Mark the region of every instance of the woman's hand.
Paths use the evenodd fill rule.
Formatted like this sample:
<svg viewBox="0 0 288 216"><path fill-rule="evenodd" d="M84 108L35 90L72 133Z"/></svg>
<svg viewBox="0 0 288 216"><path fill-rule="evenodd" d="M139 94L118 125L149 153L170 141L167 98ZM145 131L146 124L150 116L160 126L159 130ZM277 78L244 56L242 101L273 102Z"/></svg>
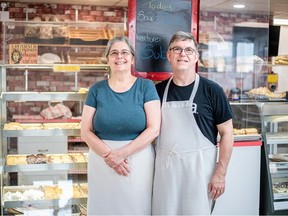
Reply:
<svg viewBox="0 0 288 216"><path fill-rule="evenodd" d="M121 164L114 168L115 172L119 175L126 176L128 176L130 172L130 168L129 163L127 159L125 159Z"/></svg>
<svg viewBox="0 0 288 216"><path fill-rule="evenodd" d="M114 169L118 166L123 163L126 158L126 156L124 155L122 150L120 149L115 149L113 150L112 150L108 153L104 154L106 155L103 155L105 161L107 165L111 167L113 169Z"/></svg>

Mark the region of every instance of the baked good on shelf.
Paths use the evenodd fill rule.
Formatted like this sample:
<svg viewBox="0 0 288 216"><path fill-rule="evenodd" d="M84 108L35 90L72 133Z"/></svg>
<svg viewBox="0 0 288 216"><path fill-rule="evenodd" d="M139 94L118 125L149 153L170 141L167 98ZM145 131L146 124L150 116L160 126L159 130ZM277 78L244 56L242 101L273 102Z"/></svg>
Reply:
<svg viewBox="0 0 288 216"><path fill-rule="evenodd" d="M108 37L109 40L113 38L114 36L114 31L111 29L107 29L107 33Z"/></svg>
<svg viewBox="0 0 288 216"><path fill-rule="evenodd" d="M285 155L279 154L273 154L269 155L269 160L272 162L288 162L288 157L286 156L285 158Z"/></svg>
<svg viewBox="0 0 288 216"><path fill-rule="evenodd" d="M258 134L258 132L257 128L245 128L244 131L245 129L245 134L248 134L246 135L251 134Z"/></svg>
<svg viewBox="0 0 288 216"><path fill-rule="evenodd" d="M49 155L48 158L48 163L53 164L58 163L62 163L62 159L61 155L55 154L53 155Z"/></svg>
<svg viewBox="0 0 288 216"><path fill-rule="evenodd" d="M234 135L245 135L245 130L243 129L233 129Z"/></svg>
<svg viewBox="0 0 288 216"><path fill-rule="evenodd" d="M32 189L20 190L20 189L15 192L13 191L8 191L4 194L3 199L4 201L8 201L33 200L42 200L44 197L44 193L40 189L36 189L30 188Z"/></svg>
<svg viewBox="0 0 288 216"><path fill-rule="evenodd" d="M81 191L84 197L87 197L88 193L88 184L86 183L81 183L80 186Z"/></svg>
<svg viewBox="0 0 288 216"><path fill-rule="evenodd" d="M274 64L284 65L288 65L288 55L278 55L280 56L276 56L274 59Z"/></svg>
<svg viewBox="0 0 288 216"><path fill-rule="evenodd" d="M266 87L261 87L252 89L248 92L248 94L251 98L252 97L259 96L259 95L267 97L273 99L285 98L286 97L286 93L284 92L272 92Z"/></svg>
<svg viewBox="0 0 288 216"><path fill-rule="evenodd" d="M26 157L26 155L7 155L6 158L6 165L23 165L27 164Z"/></svg>
<svg viewBox="0 0 288 216"><path fill-rule="evenodd" d="M62 194L62 189L57 186L43 186L44 195L44 199L59 199Z"/></svg>
<svg viewBox="0 0 288 216"><path fill-rule="evenodd" d="M86 159L82 153L70 153L69 155L75 163L82 163L87 162Z"/></svg>
<svg viewBox="0 0 288 216"><path fill-rule="evenodd" d="M278 182L280 183L275 183L272 185L273 189L273 192L276 193L288 193L288 182Z"/></svg>
<svg viewBox="0 0 288 216"><path fill-rule="evenodd" d="M62 158L62 162L65 163L74 163L73 159L69 156L71 155L65 154L64 154L60 157Z"/></svg>
<svg viewBox="0 0 288 216"><path fill-rule="evenodd" d="M13 122L9 122L11 123L6 123L4 126L4 130L39 130L43 129L43 128L42 124L36 123L25 123Z"/></svg>
<svg viewBox="0 0 288 216"><path fill-rule="evenodd" d="M43 188L44 194L44 198L47 199L54 199L55 195L54 188L51 186L44 186Z"/></svg>
<svg viewBox="0 0 288 216"><path fill-rule="evenodd" d="M6 123L4 126L3 130L23 130L23 128L20 123L16 122L9 122L11 123Z"/></svg>
<svg viewBox="0 0 288 216"><path fill-rule="evenodd" d="M70 109L66 106L60 103L59 103L54 106L50 106L41 111L40 114L44 119L58 119L56 118L68 119L72 117L72 113Z"/></svg>
<svg viewBox="0 0 288 216"><path fill-rule="evenodd" d="M16 161L16 157L8 157L7 155L6 160L6 165L16 165L17 164Z"/></svg>
<svg viewBox="0 0 288 216"><path fill-rule="evenodd" d="M65 38L69 36L68 30L68 26L61 26L56 25L54 26L53 27L53 34L54 38L61 37L65 37ZM63 22L67 21L65 19L61 17L56 15L57 16L54 16L50 17L50 20L54 22Z"/></svg>
<svg viewBox="0 0 288 216"><path fill-rule="evenodd" d="M37 37L39 36L40 24L33 24L25 26L25 30L24 31L25 37ZM32 21L36 22L40 22L42 21L41 17L35 17Z"/></svg>
<svg viewBox="0 0 288 216"><path fill-rule="evenodd" d="M59 163L74 163L73 159L67 154L52 154L48 156L48 163L52 164Z"/></svg>
<svg viewBox="0 0 288 216"><path fill-rule="evenodd" d="M32 154L31 155L27 155L26 158L26 160L28 164L46 164L48 161L48 159L46 155L42 154L35 154L37 155Z"/></svg>
<svg viewBox="0 0 288 216"><path fill-rule="evenodd" d="M36 156L33 154L29 155L27 155L26 158L27 163L30 164L35 164L36 162Z"/></svg>
<svg viewBox="0 0 288 216"><path fill-rule="evenodd" d="M252 95L266 95L268 91L269 92L272 92L266 87L258 87L260 88L255 88L250 90L248 93Z"/></svg>
<svg viewBox="0 0 288 216"><path fill-rule="evenodd" d="M256 128L246 128L238 129L234 128L233 131L234 135L245 135L258 134L258 129Z"/></svg>
<svg viewBox="0 0 288 216"><path fill-rule="evenodd" d="M21 127L25 130L39 130L43 129L43 128L42 124L36 123L28 123L30 124L26 123L21 123Z"/></svg>
<svg viewBox="0 0 288 216"><path fill-rule="evenodd" d="M83 197L83 196L78 186L77 185L73 185L73 198L79 198Z"/></svg>
<svg viewBox="0 0 288 216"><path fill-rule="evenodd" d="M53 39L53 26L51 25L41 25L39 31L39 38L42 39Z"/></svg>
<svg viewBox="0 0 288 216"><path fill-rule="evenodd" d="M276 98L274 99L281 98L285 98L286 96L286 92L267 92L268 93L266 95L270 98Z"/></svg>
<svg viewBox="0 0 288 216"><path fill-rule="evenodd" d="M43 123L43 128L46 129L80 129L81 127L79 123Z"/></svg>

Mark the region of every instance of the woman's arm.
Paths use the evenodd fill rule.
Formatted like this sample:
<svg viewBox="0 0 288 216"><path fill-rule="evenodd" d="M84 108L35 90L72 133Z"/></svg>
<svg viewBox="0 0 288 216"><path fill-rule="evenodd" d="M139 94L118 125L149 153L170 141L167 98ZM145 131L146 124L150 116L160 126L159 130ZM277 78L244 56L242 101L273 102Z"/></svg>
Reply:
<svg viewBox="0 0 288 216"><path fill-rule="evenodd" d="M110 153L111 149L100 139L96 136L93 130L93 120L96 110L95 108L85 105L84 106L82 114L81 131L81 138L86 142L90 149L100 156L104 158ZM122 161L118 166L113 168L117 174L126 176L129 174L130 170L129 165L126 161Z"/></svg>
<svg viewBox="0 0 288 216"><path fill-rule="evenodd" d="M140 151L146 147L149 144L159 135L161 120L161 116L160 101L158 100L155 100L144 103L144 108L146 116L146 129L135 139L125 146L121 148L110 151L110 153L106 156L105 160L108 165L113 168L115 168L116 167L128 157Z"/></svg>
<svg viewBox="0 0 288 216"><path fill-rule="evenodd" d="M96 136L93 130L93 120L96 110L96 109L87 105L84 105L83 112L82 111L81 131L81 137L87 144L91 150L92 150L100 156L107 155L111 150L103 141Z"/></svg>

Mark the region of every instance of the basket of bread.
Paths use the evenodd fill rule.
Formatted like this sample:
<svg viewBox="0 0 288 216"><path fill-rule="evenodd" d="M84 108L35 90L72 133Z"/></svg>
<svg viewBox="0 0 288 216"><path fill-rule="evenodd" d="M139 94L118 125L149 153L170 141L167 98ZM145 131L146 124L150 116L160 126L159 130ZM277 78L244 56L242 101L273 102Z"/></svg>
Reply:
<svg viewBox="0 0 288 216"><path fill-rule="evenodd" d="M42 17L39 16L34 18L30 24L26 26L24 31L25 35L25 42L28 43L34 43L45 44L43 43L52 44L64 44L66 39L67 37L68 39L68 26L64 26L62 23L66 20L65 19L59 16L51 15L47 15Z"/></svg>

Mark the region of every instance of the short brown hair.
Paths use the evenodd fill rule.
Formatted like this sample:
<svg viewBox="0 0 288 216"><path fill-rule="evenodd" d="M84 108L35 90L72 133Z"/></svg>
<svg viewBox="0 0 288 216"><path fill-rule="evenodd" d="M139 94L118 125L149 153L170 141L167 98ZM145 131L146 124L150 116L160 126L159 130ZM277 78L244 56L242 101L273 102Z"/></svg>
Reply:
<svg viewBox="0 0 288 216"><path fill-rule="evenodd" d="M179 31L175 33L170 40L169 45L168 51L169 50L170 50L172 43L179 41L181 41L192 40L194 43L197 53L198 53L198 48L199 46L194 36L189 32Z"/></svg>

